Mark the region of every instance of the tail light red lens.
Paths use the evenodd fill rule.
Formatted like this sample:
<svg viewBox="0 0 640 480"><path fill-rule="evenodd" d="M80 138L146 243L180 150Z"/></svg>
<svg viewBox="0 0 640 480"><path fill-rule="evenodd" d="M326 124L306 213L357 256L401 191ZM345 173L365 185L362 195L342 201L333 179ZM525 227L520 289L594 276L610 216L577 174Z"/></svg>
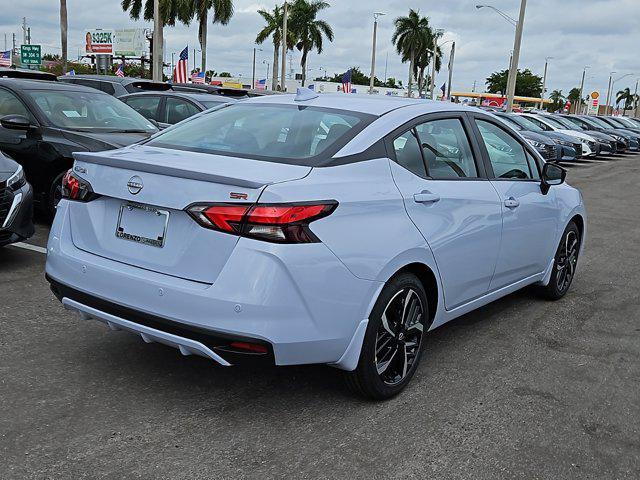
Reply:
<svg viewBox="0 0 640 480"><path fill-rule="evenodd" d="M70 200L74 200L83 202L87 202L100 196L95 194L89 182L74 176L72 170L68 170L63 177L62 182L62 197Z"/></svg>
<svg viewBox="0 0 640 480"><path fill-rule="evenodd" d="M309 228L310 223L331 214L339 204L335 201L323 201L288 204L197 204L188 208L187 212L203 227L251 238L278 243L311 243L320 241Z"/></svg>

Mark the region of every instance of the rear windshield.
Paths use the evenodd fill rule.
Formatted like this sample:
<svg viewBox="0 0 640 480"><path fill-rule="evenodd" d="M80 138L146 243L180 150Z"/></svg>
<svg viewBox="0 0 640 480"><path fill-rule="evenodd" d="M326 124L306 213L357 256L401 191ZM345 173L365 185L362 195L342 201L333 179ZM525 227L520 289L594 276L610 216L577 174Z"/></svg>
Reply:
<svg viewBox="0 0 640 480"><path fill-rule="evenodd" d="M152 146L257 159L276 162L310 166L317 166L324 162L375 118L374 116L339 110L305 106L238 103L193 118L155 137L146 144Z"/></svg>

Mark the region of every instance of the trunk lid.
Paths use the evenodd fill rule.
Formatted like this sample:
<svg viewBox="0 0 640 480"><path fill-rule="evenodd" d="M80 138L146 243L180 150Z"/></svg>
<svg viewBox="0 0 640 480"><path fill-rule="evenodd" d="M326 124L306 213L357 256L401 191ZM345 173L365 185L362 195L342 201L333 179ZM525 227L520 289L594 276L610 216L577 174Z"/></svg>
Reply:
<svg viewBox="0 0 640 480"><path fill-rule="evenodd" d="M100 197L87 203L70 202L70 224L73 243L79 249L129 265L176 277L210 284L214 283L238 241L237 236L203 228L185 212L186 207L195 203L256 203L266 185L299 179L307 175L312 168L263 161L135 145L124 149L98 153L75 153L74 175L87 180ZM139 243L157 237L162 239L155 243Z"/></svg>

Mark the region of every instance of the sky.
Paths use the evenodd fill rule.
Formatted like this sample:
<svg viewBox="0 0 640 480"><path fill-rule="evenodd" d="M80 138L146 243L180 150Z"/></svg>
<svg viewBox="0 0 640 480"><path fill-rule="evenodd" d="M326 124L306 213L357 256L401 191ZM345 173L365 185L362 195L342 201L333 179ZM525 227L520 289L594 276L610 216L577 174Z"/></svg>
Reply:
<svg viewBox="0 0 640 480"><path fill-rule="evenodd" d="M453 74L453 91L471 91L475 80L478 90L483 89L486 77L495 71L507 68L514 39L514 27L490 9L476 9L477 0L375 0L344 2L327 0L333 5L319 15L333 27L335 38L332 43L327 42L321 55L309 54L309 76L340 73L355 65L368 74L370 70L373 21L373 12L385 12L379 19L376 76L400 78L406 85L408 65L402 64L391 42L394 19L413 8L429 18L432 27L446 30L441 42L456 41L456 50ZM615 83L615 91L628 87L633 91L640 74L640 0L528 0L527 4L519 68L527 68L542 76L546 57L554 57L549 60L547 90L560 89L566 95L572 87L579 86L584 67L588 65L584 92L597 90L605 94L610 72L615 71L614 80L629 74ZM207 50L208 68L250 78L254 40L264 21L256 12L262 8L271 10L277 2L270 0L235 0L235 13L228 26L210 25ZM43 53L60 53L59 4L58 0L22 0L4 9L0 21L0 48L6 33L10 49L12 33L16 34L19 45L22 38L21 19L26 16L33 43L43 45ZM121 8L119 0L67 0L69 25L69 57L74 58L84 45L83 30L90 28L152 28L148 22L131 20ZM189 45L193 57L193 47L198 48L197 25L165 27L166 61L170 61L172 52L178 52ZM273 44L266 41L256 55L258 76L262 79L273 57ZM491 5L517 19L521 0L489 0ZM438 86L446 81L446 68L451 42L441 47L446 54L436 82ZM295 51L292 59L295 70L299 72L300 53Z"/></svg>

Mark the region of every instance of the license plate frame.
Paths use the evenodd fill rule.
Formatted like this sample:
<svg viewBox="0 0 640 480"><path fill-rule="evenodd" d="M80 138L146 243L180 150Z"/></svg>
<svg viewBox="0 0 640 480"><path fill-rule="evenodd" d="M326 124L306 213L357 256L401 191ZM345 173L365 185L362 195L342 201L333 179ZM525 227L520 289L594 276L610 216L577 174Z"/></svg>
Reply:
<svg viewBox="0 0 640 480"><path fill-rule="evenodd" d="M163 248L166 241L166 236L170 213L166 210L160 209L146 205L128 202L124 202L120 207L115 233L116 237L125 240L140 244L147 245L158 248ZM155 238L151 238L148 233L138 233L125 230L126 226L126 222L128 216L137 215L140 219L144 212L161 218L157 222L150 221L149 217L144 218L147 223L156 223L157 230L161 230L161 234L156 236ZM123 226L123 219L125 222Z"/></svg>

